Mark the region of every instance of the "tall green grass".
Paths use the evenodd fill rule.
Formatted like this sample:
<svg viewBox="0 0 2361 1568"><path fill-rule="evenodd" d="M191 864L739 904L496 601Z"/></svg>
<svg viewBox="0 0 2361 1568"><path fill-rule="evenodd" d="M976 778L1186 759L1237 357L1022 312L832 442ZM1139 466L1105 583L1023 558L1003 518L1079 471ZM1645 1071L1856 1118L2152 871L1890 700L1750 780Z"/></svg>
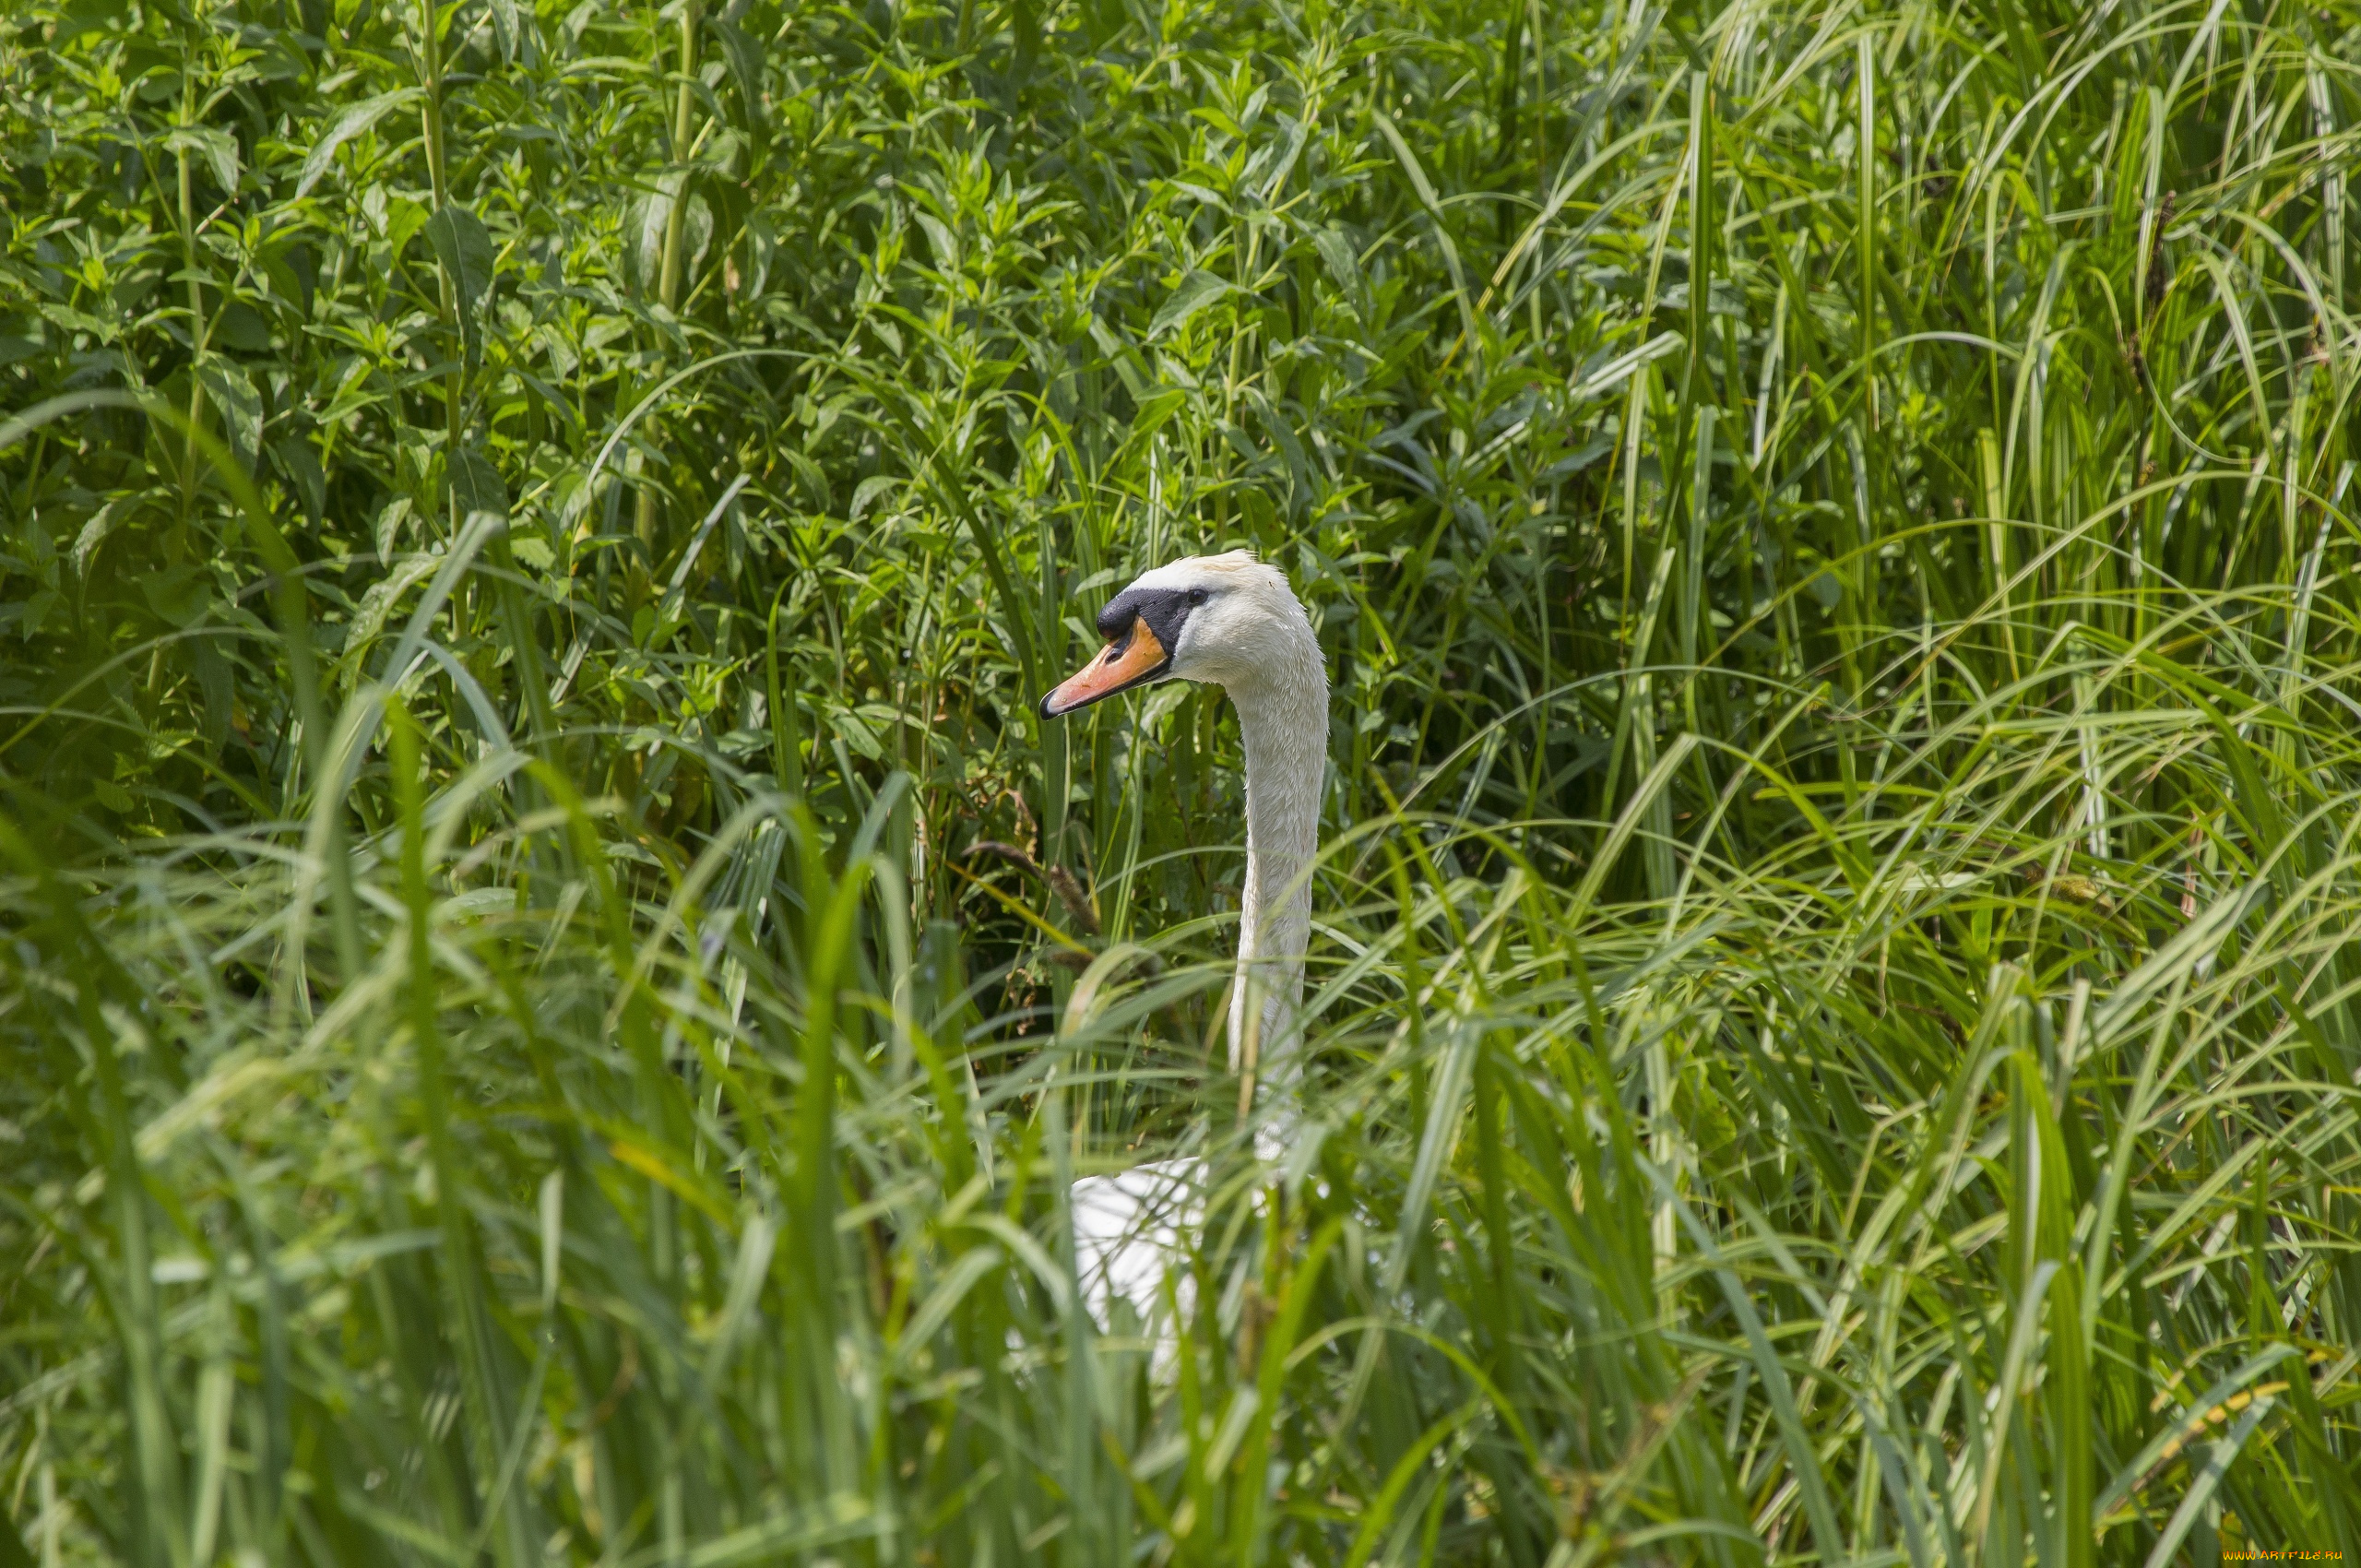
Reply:
<svg viewBox="0 0 2361 1568"><path fill-rule="evenodd" d="M2346 222L2361 11L2211 1L1862 6L902 4L75 0L0 18L0 1564L1019 1563L2168 1563L2256 1549L2361 1552L2361 623ZM1244 542L1285 566L1313 612L1335 683L1306 1123L1278 1170L1255 1166L1217 1039L1240 837L1235 727L1216 695L1173 687L1045 728L1031 698L1092 648L1090 612L1148 564ZM1063 1205L1073 1177L1179 1150L1207 1155L1216 1185L1158 1328L1083 1309Z"/></svg>

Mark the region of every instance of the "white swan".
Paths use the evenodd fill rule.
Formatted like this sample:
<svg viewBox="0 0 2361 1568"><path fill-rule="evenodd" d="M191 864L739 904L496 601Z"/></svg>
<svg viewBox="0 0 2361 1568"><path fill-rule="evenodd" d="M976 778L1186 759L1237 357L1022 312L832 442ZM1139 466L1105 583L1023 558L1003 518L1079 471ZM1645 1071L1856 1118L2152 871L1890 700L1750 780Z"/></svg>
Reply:
<svg viewBox="0 0 2361 1568"><path fill-rule="evenodd" d="M1220 685L1238 711L1244 753L1247 853L1237 968L1229 1014L1229 1059L1240 1080L1241 1111L1251 1111L1258 1091L1269 1095L1268 1113L1255 1122L1255 1146L1264 1160L1278 1160L1299 1106L1302 968L1311 927L1308 870L1315 857L1327 738L1328 678L1319 647L1302 606L1277 570L1240 551L1180 560L1147 572L1108 603L1097 619L1107 647L1040 701L1044 717L1060 717L1136 686L1176 678ZM1144 1322L1153 1318L1164 1269L1183 1228L1192 1227L1203 1205L1204 1161L1180 1158L1074 1183L1072 1197L1079 1270L1093 1313L1104 1324L1114 1299L1130 1300Z"/></svg>

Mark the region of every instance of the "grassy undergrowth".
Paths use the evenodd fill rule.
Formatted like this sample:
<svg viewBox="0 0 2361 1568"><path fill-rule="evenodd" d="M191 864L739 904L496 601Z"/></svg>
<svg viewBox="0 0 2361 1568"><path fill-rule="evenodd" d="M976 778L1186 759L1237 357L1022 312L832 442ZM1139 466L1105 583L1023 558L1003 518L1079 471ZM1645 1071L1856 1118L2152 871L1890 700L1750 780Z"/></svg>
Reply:
<svg viewBox="0 0 2361 1568"><path fill-rule="evenodd" d="M0 18L0 1564L1454 1563L2210 1563L2246 1549L2361 1552L2361 539L2350 508L2356 339L2345 232L2361 10L2206 0L1829 6L1064 3L29 0ZM1044 728L1030 700L1091 648L1090 612L1145 564L1239 543L1283 564L1313 611L1336 689L1318 911L1311 1123L1277 1171L1254 1165L1217 1037L1240 839L1235 727L1216 696L1175 687ZM1220 1177L1167 1339L1080 1308L1062 1197L1074 1174L1198 1150Z"/></svg>

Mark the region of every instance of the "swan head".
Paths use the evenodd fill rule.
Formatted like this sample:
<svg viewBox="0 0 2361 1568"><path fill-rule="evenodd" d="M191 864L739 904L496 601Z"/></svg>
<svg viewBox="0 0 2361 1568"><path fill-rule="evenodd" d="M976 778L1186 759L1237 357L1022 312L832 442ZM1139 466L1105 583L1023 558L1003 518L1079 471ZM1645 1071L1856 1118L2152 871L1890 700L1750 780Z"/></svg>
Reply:
<svg viewBox="0 0 2361 1568"><path fill-rule="evenodd" d="M1101 609L1096 622L1107 646L1078 671L1042 698L1038 708L1044 717L1061 717L1124 691L1172 678L1237 688L1258 683L1297 665L1301 648L1317 647L1304 610L1280 572L1242 550L1175 561L1142 575Z"/></svg>

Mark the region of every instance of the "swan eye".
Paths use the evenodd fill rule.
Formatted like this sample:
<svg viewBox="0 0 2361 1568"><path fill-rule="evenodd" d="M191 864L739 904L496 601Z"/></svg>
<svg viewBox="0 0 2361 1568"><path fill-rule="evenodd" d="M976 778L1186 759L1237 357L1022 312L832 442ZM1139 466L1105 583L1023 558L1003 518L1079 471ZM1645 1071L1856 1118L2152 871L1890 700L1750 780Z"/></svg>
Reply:
<svg viewBox="0 0 2361 1568"><path fill-rule="evenodd" d="M1192 588L1186 594L1186 601L1191 605L1200 605L1206 601L1208 595L1207 591L1202 588Z"/></svg>

